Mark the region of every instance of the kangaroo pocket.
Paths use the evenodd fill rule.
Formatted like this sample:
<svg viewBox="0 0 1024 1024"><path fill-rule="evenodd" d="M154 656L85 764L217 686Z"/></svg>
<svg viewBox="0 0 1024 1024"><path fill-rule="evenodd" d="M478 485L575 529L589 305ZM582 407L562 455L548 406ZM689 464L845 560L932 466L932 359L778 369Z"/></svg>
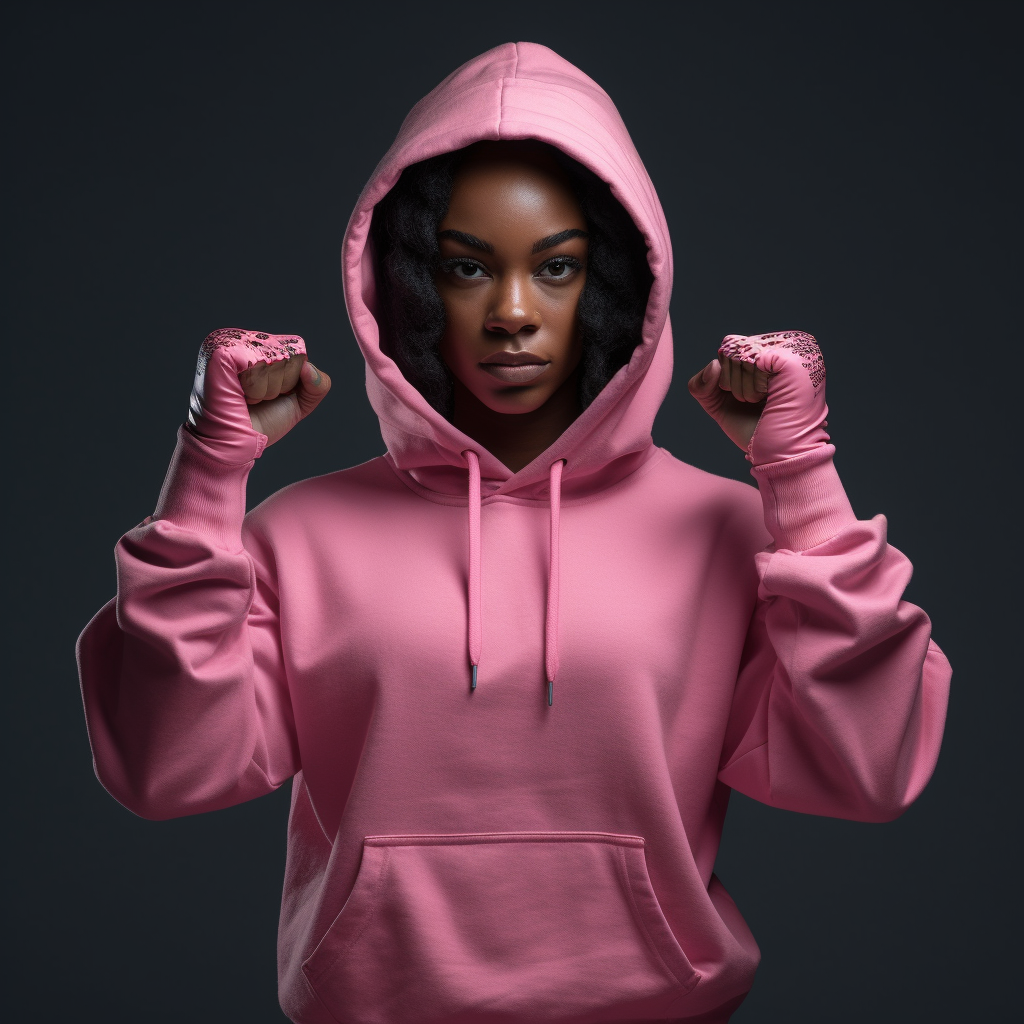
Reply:
<svg viewBox="0 0 1024 1024"><path fill-rule="evenodd" d="M443 835L367 836L358 873L350 897L302 969L316 994L340 1024L407 1024L572 1021L600 1023L658 1014L660 1007L691 989L700 980L675 938L657 900L646 867L643 837L591 832L520 832Z"/></svg>

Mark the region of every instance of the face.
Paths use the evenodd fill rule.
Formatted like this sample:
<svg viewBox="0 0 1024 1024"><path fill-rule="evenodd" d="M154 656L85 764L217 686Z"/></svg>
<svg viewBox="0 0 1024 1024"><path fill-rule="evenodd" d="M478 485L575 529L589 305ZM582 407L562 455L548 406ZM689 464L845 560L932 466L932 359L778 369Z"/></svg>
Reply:
<svg viewBox="0 0 1024 1024"><path fill-rule="evenodd" d="M540 408L560 389L573 388L582 348L575 315L585 279L587 251L586 223L575 196L555 164L527 144L495 143L479 147L461 166L454 182L449 209L439 228L440 268L434 279L446 310L446 328L440 347L441 356L456 379L457 404L459 385L495 413L528 413Z"/></svg>

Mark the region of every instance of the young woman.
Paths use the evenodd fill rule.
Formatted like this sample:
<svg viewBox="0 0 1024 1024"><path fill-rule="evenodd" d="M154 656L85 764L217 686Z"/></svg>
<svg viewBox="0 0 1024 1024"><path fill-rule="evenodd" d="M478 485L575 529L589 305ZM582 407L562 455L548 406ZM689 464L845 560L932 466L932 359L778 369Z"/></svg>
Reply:
<svg viewBox="0 0 1024 1024"><path fill-rule="evenodd" d="M85 628L79 650L83 696L99 780L134 812L155 820L218 809L293 783L279 949L280 1000L291 1020L308 1023L727 1021L751 985L759 951L733 902L712 872L731 788L777 807L872 822L896 818L921 791L935 768L950 676L922 610L901 600L911 566L886 540L885 518L857 521L836 474L825 424L824 367L815 339L798 331L727 339L689 388L749 459L757 488L703 473L651 444L651 423L669 384L671 249L657 195L610 100L593 81L543 46L508 43L464 65L415 107L358 201L343 244L346 297L388 453L363 465L289 486L245 516L245 480L265 445L277 442L326 395L330 381L307 360L302 339L226 329L203 343L191 406L155 512L118 543L118 595Z"/></svg>

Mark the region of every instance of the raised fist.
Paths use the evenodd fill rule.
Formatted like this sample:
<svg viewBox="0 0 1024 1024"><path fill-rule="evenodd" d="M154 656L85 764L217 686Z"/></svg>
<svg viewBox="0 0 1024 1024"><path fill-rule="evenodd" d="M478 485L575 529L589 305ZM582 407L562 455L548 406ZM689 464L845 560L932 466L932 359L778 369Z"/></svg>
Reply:
<svg viewBox="0 0 1024 1024"><path fill-rule="evenodd" d="M753 336L727 335L718 351L718 357L688 382L689 390L732 440L747 453L747 459L757 466L797 456L827 443L824 363L817 341L809 334L792 331Z"/></svg>
<svg viewBox="0 0 1024 1024"><path fill-rule="evenodd" d="M304 340L299 336L278 335L228 328L214 331L205 339L199 353L187 424L188 429L205 440L224 457L234 461L245 462L259 456L264 448L278 440L319 404L330 388L330 378L307 361Z"/></svg>

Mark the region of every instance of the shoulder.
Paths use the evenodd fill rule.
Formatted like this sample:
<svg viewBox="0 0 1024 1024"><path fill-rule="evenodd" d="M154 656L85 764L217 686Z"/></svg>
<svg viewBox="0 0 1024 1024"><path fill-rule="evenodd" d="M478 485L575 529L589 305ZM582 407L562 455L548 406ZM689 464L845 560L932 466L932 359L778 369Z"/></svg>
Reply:
<svg viewBox="0 0 1024 1024"><path fill-rule="evenodd" d="M378 515L390 499L400 499L406 491L382 455L359 465L302 480L282 488L249 512L246 517L246 526L250 531L271 534L283 525L293 531L301 524L312 529L351 518L361 518L367 515Z"/></svg>
<svg viewBox="0 0 1024 1024"><path fill-rule="evenodd" d="M660 449L661 456L653 475L658 491L680 509L685 508L691 515L710 518L719 523L728 523L735 529L755 536L758 544L767 536L764 525L762 501L756 483L729 478L703 470L678 458L666 449Z"/></svg>
<svg viewBox="0 0 1024 1024"><path fill-rule="evenodd" d="M661 485L688 493L698 500L732 505L741 508L760 507L759 493L753 480L747 481L729 478L703 470L678 458L666 449L660 448L661 455L656 471Z"/></svg>

